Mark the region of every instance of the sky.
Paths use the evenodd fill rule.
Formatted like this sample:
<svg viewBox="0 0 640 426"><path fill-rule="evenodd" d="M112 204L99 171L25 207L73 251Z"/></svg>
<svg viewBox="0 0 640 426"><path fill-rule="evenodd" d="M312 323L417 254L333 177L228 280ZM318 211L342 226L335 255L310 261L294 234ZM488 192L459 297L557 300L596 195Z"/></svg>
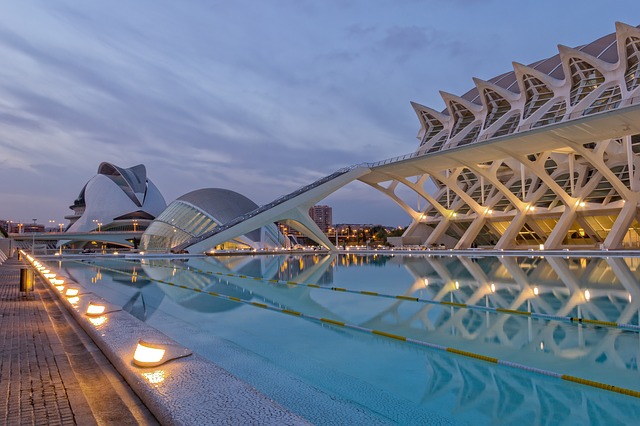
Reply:
<svg viewBox="0 0 640 426"><path fill-rule="evenodd" d="M100 162L110 162L124 168L144 163L148 177L159 189L168 203L191 190L213 187L235 190L261 205L348 165L385 159L417 150L419 123L409 101L440 109L445 108L439 91L461 95L473 87L472 76L487 80L512 69L512 61L528 64L556 54L558 44L576 47L615 31L615 21L640 25L640 9L636 0L597 1L399 0L179 0L96 1L56 0L3 0L0 10L0 219L61 223L85 183L96 174ZM409 224L410 219L390 198L360 182L353 182L320 202L332 206L334 223L369 223L393 226Z"/></svg>

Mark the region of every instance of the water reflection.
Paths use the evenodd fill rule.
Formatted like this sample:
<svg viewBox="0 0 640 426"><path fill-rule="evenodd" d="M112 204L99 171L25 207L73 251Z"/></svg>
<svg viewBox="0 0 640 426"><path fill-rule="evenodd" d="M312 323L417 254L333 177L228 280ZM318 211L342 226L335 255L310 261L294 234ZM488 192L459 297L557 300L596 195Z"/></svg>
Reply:
<svg viewBox="0 0 640 426"><path fill-rule="evenodd" d="M110 276L125 304L134 306L144 296L146 321L153 317L155 310L170 312L174 317L229 339L297 375L304 371L312 385L337 394L400 422L425 413L444 410L458 420L485 423L595 423L613 418L622 423L630 423L640 415L640 406L636 399L448 354L425 350L412 345L272 313L256 313L256 308L205 294L211 291L249 301L259 302L513 362L640 391L637 361L640 350L639 334L614 327L599 327L566 321L567 317L637 326L640 315L639 259L609 258L505 257L368 256L352 254L342 255L241 256L196 258L187 261L147 260L141 265L120 261L99 264L102 274ZM378 296L374 294L411 297L504 310L494 312ZM554 321L514 314L510 310L558 317ZM134 266L139 276L134 284L119 273L131 274ZM316 375L309 379L309 360L316 360ZM172 282L200 292L162 284L158 281ZM189 336L171 336L189 346ZM253 384L264 392L278 392L258 383ZM386 394L383 406L371 402ZM349 289L361 294L340 291L335 288ZM347 377L348 385L341 384L340 377ZM84 272L90 277L96 269Z"/></svg>

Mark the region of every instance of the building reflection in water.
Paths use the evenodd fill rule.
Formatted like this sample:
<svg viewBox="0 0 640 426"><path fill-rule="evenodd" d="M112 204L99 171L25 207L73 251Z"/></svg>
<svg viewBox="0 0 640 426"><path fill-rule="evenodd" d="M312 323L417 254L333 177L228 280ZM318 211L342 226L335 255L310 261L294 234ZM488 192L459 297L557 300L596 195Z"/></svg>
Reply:
<svg viewBox="0 0 640 426"><path fill-rule="evenodd" d="M640 314L640 259L617 258L509 257L469 257L406 255L300 255L284 256L242 256L195 258L188 261L148 260L137 270L141 276L178 283L204 292L213 291L248 301L255 301L314 315L518 363L640 391L637 360L640 349L638 332L569 322L564 318L573 317L610 323L638 325ZM382 340L385 350L368 352L367 358L378 365L401 364L403 351L423 351L426 355L422 371L426 380L415 390L424 404L429 405L455 397L455 410L476 410L507 423L599 422L614 417L622 423L632 422L640 416L640 408L636 399L609 392L603 392L526 372L423 349L404 343ZM162 301L164 296L195 313L221 313L239 308L240 304L171 286L153 284L131 294L130 305L146 294L146 300ZM383 294L417 297L430 300L557 316L558 320L546 320L502 312L491 312L445 305L335 292L333 286L361 291L368 290ZM335 332L336 345L356 345L363 339L356 332L328 327ZM401 269L404 278L384 281L383 268ZM369 271L369 275L352 280L352 267ZM117 282L128 286L141 285L139 276L136 284L121 278ZM320 286L282 285L287 281ZM355 348L352 363L362 354ZM349 297L354 303L335 303ZM154 311L146 305L145 318ZM398 356L388 353L389 344ZM553 413L539 419L540 412ZM345 341L352 334L354 342Z"/></svg>

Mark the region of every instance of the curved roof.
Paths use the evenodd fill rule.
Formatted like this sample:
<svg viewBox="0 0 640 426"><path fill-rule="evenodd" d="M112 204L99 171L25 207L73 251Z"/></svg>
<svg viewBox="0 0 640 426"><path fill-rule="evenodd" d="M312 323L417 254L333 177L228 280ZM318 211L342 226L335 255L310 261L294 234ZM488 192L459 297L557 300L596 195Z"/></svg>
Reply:
<svg viewBox="0 0 640 426"><path fill-rule="evenodd" d="M121 168L111 163L103 162L98 166L98 173L109 177L117 183L137 205L141 206L144 201L144 197L146 190L146 185L147 181L146 174L146 168L142 163L129 168Z"/></svg>
<svg viewBox="0 0 640 426"><path fill-rule="evenodd" d="M422 126L417 137L422 141L416 152L420 155L458 147L489 139L501 137L623 107L636 103L640 90L640 26L635 27L616 22L616 31L587 44L574 48L558 45L558 54L535 62L527 66L514 62L512 70L485 81L474 77L475 87L461 96L440 91L446 106L441 112L416 103L411 103Z"/></svg>
<svg viewBox="0 0 640 426"><path fill-rule="evenodd" d="M185 201L199 208L210 215L215 218L221 223L225 223L247 212L254 210L258 205L246 197L236 192L227 189L217 188L204 188L190 192L179 197L176 201Z"/></svg>
<svg viewBox="0 0 640 426"><path fill-rule="evenodd" d="M614 64L618 61L618 55L616 41L616 33L614 32L598 39L590 43L574 48L583 52L607 62ZM557 54L548 58L540 60L528 65L530 67L535 69L556 79L561 80L565 78L560 55ZM515 93L520 93L520 89L517 83L516 75L514 71L510 71L493 78L488 81ZM470 101L479 105L481 104L478 88L476 86L460 97L466 100ZM442 112L447 113L446 109Z"/></svg>

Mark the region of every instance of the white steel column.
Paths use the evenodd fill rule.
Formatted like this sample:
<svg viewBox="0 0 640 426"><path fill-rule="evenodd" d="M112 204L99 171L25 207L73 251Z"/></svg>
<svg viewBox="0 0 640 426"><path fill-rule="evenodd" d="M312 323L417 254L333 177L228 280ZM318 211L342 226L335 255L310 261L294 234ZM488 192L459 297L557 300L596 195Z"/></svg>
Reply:
<svg viewBox="0 0 640 426"><path fill-rule="evenodd" d="M634 196L627 199L625 199L625 203L614 223L603 244L603 247L607 249L613 249L620 248L625 235L628 231L629 227L635 218L640 194L634 192Z"/></svg>

